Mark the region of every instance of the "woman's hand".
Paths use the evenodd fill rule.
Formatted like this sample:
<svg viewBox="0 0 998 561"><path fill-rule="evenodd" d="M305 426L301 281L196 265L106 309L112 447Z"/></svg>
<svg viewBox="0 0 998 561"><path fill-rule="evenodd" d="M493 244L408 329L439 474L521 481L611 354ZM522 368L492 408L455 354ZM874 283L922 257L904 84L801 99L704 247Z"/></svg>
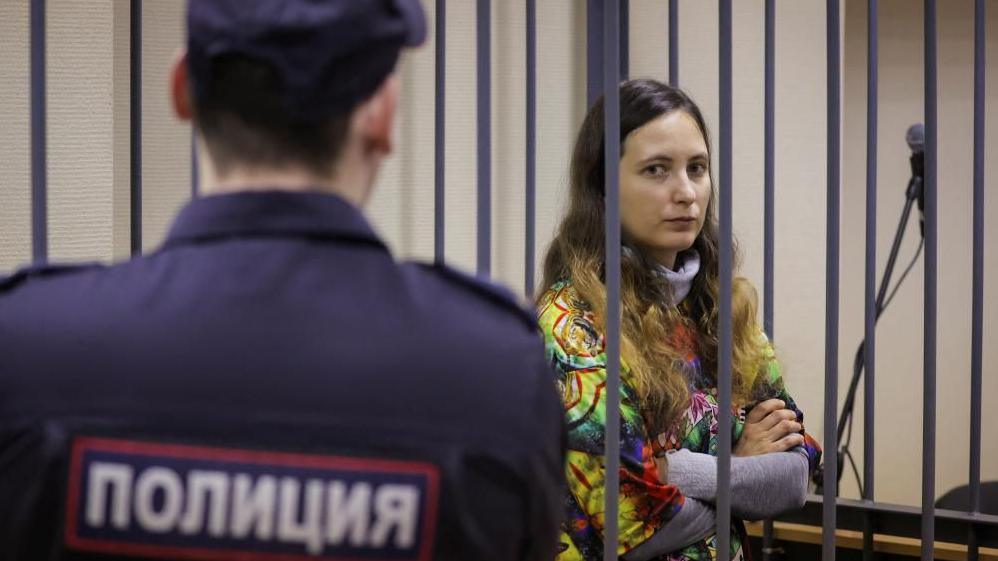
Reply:
<svg viewBox="0 0 998 561"><path fill-rule="evenodd" d="M804 443L804 436L799 434L802 429L801 424L796 421L796 412L785 408L785 403L778 399L771 399L759 403L750 410L747 416L742 434L735 446L733 452L737 456L751 456L785 451Z"/></svg>

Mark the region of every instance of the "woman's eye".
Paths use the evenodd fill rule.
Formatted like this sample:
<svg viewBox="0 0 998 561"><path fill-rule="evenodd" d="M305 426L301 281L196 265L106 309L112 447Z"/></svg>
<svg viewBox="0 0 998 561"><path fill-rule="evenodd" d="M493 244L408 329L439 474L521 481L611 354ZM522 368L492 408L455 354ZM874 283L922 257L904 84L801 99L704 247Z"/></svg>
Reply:
<svg viewBox="0 0 998 561"><path fill-rule="evenodd" d="M701 163L695 163L690 166L690 174L696 176L702 175L706 173L707 169L705 165Z"/></svg>
<svg viewBox="0 0 998 561"><path fill-rule="evenodd" d="M645 168L644 173L647 175L658 177L664 176L666 173L666 167L660 164L656 164Z"/></svg>

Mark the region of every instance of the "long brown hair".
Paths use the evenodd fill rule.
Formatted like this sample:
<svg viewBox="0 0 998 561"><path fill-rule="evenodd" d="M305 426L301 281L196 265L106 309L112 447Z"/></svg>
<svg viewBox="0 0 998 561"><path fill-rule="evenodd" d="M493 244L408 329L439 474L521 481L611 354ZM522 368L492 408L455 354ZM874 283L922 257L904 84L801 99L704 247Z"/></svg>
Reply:
<svg viewBox="0 0 998 561"><path fill-rule="evenodd" d="M693 335L702 370L714 379L717 369L719 264L719 234L714 192L707 205L705 224L691 247L699 252L701 265L688 295L677 307L668 281L655 272L655 263L624 238L621 268L622 330L622 357L635 377L637 394L650 431L667 430L689 403L689 382L684 373L684 349L677 348L674 339L678 327ZM604 134L603 101L601 97L589 111L578 134L571 163L569 207L544 260L544 287L549 287L561 280L570 280L579 297L591 308L601 328L605 325L606 290L604 283ZM685 111L694 119L711 154L707 127L698 106L683 91L651 79L626 81L620 86L621 154L628 134L656 118L675 111ZM733 298L733 384L736 400L747 400L754 380L765 362L756 322L757 308L755 291L745 279L735 279Z"/></svg>

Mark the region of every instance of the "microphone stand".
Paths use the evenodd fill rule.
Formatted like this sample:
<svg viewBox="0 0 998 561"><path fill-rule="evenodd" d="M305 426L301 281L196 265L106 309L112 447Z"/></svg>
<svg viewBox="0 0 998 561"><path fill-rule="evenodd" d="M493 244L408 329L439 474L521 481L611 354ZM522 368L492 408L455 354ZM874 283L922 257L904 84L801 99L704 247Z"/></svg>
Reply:
<svg viewBox="0 0 998 561"><path fill-rule="evenodd" d="M921 200L923 185L922 176L913 156L912 161L913 173L905 193L905 202L876 300L875 322L879 319L886 307L885 300L912 209L916 201ZM848 423L854 412L856 394L864 367L865 340L860 342L854 359L852 376L837 428L836 449L840 450L837 456L837 473L836 496L838 496L838 486L843 474L843 461L849 446L842 446L843 437ZM819 494L823 491L824 475L824 465L823 463L812 477Z"/></svg>

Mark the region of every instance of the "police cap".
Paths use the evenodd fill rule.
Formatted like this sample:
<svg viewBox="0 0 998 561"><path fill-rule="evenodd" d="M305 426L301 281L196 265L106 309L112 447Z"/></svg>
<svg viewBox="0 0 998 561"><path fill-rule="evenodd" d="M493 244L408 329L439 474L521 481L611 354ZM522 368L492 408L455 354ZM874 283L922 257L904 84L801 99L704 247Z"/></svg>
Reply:
<svg viewBox="0 0 998 561"><path fill-rule="evenodd" d="M261 60L273 66L282 79L285 106L289 114L303 121L349 111L376 90L394 68L402 48L421 44L427 35L425 17L419 0L190 0L187 13L188 35L188 63L196 98L202 98L211 85L213 60L229 55L243 56Z"/></svg>

